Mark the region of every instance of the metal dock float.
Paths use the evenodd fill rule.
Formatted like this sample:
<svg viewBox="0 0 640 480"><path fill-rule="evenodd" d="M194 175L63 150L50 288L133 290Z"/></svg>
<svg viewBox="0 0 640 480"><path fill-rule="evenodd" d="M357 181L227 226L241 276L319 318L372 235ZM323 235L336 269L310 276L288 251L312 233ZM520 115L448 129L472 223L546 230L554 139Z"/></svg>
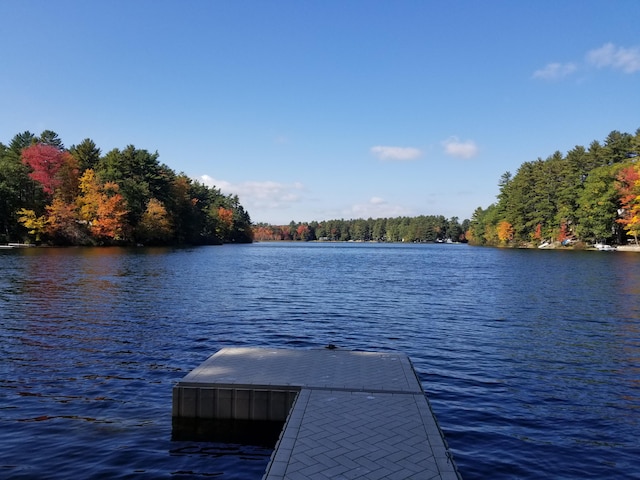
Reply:
<svg viewBox="0 0 640 480"><path fill-rule="evenodd" d="M459 480L459 475L409 358L404 354L323 349L299 350L242 347L222 349L183 378L173 389L173 416L185 418L257 420L273 420L286 422L264 476L264 480L305 479L432 479Z"/></svg>

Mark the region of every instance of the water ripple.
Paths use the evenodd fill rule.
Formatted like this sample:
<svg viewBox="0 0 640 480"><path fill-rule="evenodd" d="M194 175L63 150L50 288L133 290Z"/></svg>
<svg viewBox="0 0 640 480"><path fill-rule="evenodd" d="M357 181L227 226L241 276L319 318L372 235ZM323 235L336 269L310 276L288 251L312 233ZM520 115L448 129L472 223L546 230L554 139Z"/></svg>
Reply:
<svg viewBox="0 0 640 480"><path fill-rule="evenodd" d="M39 249L3 252L0 256L0 476L4 478L260 478L270 457L271 448L172 437L171 386L220 347L245 345L313 349L331 343L350 349L405 352L411 357L464 478L639 478L637 437L640 418L640 257L632 255L602 255L592 252L550 252L485 249L454 245L259 244L187 249Z"/></svg>

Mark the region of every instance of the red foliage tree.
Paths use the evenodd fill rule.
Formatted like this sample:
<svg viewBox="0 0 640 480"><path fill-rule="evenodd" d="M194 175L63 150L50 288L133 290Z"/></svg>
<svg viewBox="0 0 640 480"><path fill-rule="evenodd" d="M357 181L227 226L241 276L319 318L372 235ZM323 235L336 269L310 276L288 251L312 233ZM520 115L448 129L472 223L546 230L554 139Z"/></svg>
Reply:
<svg viewBox="0 0 640 480"><path fill-rule="evenodd" d="M25 148L22 152L22 162L31 168L30 178L42 185L43 191L47 194L52 195L61 182L57 175L61 167L65 164L68 153L64 152L53 146L38 143Z"/></svg>
<svg viewBox="0 0 640 480"><path fill-rule="evenodd" d="M304 240L308 240L310 234L310 230L308 226L309 225L300 224L297 228L296 232L299 239Z"/></svg>
<svg viewBox="0 0 640 480"><path fill-rule="evenodd" d="M633 165L622 169L621 169L616 178L616 188L620 197L620 202L623 208L628 209L637 200L638 193L640 193L639 183L640 179L640 169Z"/></svg>
<svg viewBox="0 0 640 480"><path fill-rule="evenodd" d="M260 225L253 228L253 235L255 240L260 241L267 241L280 240L280 236L276 228L268 225Z"/></svg>
<svg viewBox="0 0 640 480"><path fill-rule="evenodd" d="M560 230L558 236L558 241L562 243L563 242L571 237L571 233L567 225L567 223L563 221L560 227Z"/></svg>
<svg viewBox="0 0 640 480"><path fill-rule="evenodd" d="M291 230L289 226L281 226L279 227L280 231L280 240L292 240L293 238L291 232Z"/></svg>

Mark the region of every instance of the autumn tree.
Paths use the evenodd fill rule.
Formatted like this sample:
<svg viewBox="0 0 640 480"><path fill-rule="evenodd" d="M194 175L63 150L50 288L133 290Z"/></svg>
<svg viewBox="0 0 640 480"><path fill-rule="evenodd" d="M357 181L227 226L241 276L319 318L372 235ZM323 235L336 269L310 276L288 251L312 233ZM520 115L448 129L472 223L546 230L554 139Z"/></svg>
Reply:
<svg viewBox="0 0 640 480"><path fill-rule="evenodd" d="M115 241L124 240L128 231L126 216L128 212L125 199L119 192L119 186L113 182L108 182L103 185L99 183L92 169L88 169L81 177L79 183L80 194L77 200L78 215L81 222L87 225L90 231L94 236L102 241Z"/></svg>
<svg viewBox="0 0 640 480"><path fill-rule="evenodd" d="M101 199L100 185L97 180L94 171L91 169L87 169L81 177L79 183L80 194L77 199L77 204L79 211L79 219L86 224L89 224L94 221L97 216L98 207Z"/></svg>
<svg viewBox="0 0 640 480"><path fill-rule="evenodd" d="M159 200L152 198L149 202L136 229L137 239L146 244L162 244L167 243L172 239L174 232L172 222L164 205Z"/></svg>
<svg viewBox="0 0 640 480"><path fill-rule="evenodd" d="M233 222L233 211L230 209L221 206L217 208L218 228L217 232L220 237L225 237L230 232Z"/></svg>
<svg viewBox="0 0 640 480"><path fill-rule="evenodd" d="M18 221L27 229L29 234L33 236L36 242L40 242L43 234L46 232L46 216L44 215L39 216L32 210L22 208L18 212Z"/></svg>
<svg viewBox="0 0 640 480"><path fill-rule="evenodd" d="M110 182L106 182L102 188L96 218L92 223L90 227L92 232L96 237L110 242L125 240L128 226L126 219L128 212L125 199L119 192L119 187L116 183Z"/></svg>
<svg viewBox="0 0 640 480"><path fill-rule="evenodd" d="M572 235L570 230L566 222L562 222L560 226L560 227L557 239L560 243L562 243L571 238Z"/></svg>
<svg viewBox="0 0 640 480"><path fill-rule="evenodd" d="M296 233L298 238L303 241L308 241L310 236L310 230L308 226L309 225L301 224L296 228Z"/></svg>
<svg viewBox="0 0 640 480"><path fill-rule="evenodd" d="M253 226L253 236L255 240L260 241L269 241L280 240L277 228L273 226L263 223Z"/></svg>
<svg viewBox="0 0 640 480"><path fill-rule="evenodd" d="M638 236L640 233L640 168L637 164L633 164L621 169L616 178L616 187L619 195L620 201L619 217L616 221L621 224L627 233L634 238L636 245L638 245Z"/></svg>
<svg viewBox="0 0 640 480"><path fill-rule="evenodd" d="M505 243L510 242L513 238L514 231L512 226L509 222L505 221L501 221L497 227L497 236L501 243Z"/></svg>
<svg viewBox="0 0 640 480"><path fill-rule="evenodd" d="M74 203L66 203L61 197L55 197L51 204L46 207L46 220L45 231L47 235L55 244L70 245L82 245L90 243L86 228L82 224L78 222L77 208Z"/></svg>
<svg viewBox="0 0 640 480"><path fill-rule="evenodd" d="M53 146L39 143L26 147L22 152L22 162L31 169L29 177L40 184L45 194L49 195L53 195L54 191L60 184L60 179L56 176L66 160L65 152Z"/></svg>

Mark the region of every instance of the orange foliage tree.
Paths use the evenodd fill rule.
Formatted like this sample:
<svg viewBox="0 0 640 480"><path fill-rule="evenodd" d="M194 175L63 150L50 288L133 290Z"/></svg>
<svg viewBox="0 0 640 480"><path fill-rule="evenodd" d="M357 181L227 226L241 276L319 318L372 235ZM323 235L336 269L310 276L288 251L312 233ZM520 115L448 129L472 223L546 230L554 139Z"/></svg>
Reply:
<svg viewBox="0 0 640 480"><path fill-rule="evenodd" d="M501 221L497 226L497 235L500 242L507 243L513 239L514 231L513 227L510 222L505 221Z"/></svg>
<svg viewBox="0 0 640 480"><path fill-rule="evenodd" d="M537 240L541 240L542 238L542 226L539 222L537 225L534 233L533 238Z"/></svg>
<svg viewBox="0 0 640 480"><path fill-rule="evenodd" d="M77 209L76 205L72 203L66 203L61 197L55 197L51 204L46 207L47 215L45 230L48 236L54 239L59 243L78 244L85 243L86 235L78 222Z"/></svg>
<svg viewBox="0 0 640 480"><path fill-rule="evenodd" d="M125 198L119 192L119 187L116 183L108 182L102 188L101 200L98 206L96 219L91 226L92 233L99 238L111 240L124 240L126 237L126 231L127 227L126 220L127 211Z"/></svg>
<svg viewBox="0 0 640 480"><path fill-rule="evenodd" d="M225 208L221 206L222 207L218 207L217 212L218 224L216 233L222 238L226 237L231 230L233 223L233 210Z"/></svg>
<svg viewBox="0 0 640 480"><path fill-rule="evenodd" d="M620 215L616 222L622 225L626 232L633 237L637 246L640 233L640 168L637 164L621 169L616 178L616 188L618 192L621 206Z"/></svg>
<svg viewBox="0 0 640 480"><path fill-rule="evenodd" d="M223 224L228 228L231 228L233 221L233 210L222 207L218 207L218 217Z"/></svg>
<svg viewBox="0 0 640 480"><path fill-rule="evenodd" d="M563 242L571 237L571 233L567 224L565 220L561 223L560 230L558 236L558 241L562 243Z"/></svg>
<svg viewBox="0 0 640 480"><path fill-rule="evenodd" d="M255 240L260 241L269 241L280 240L280 236L277 227L273 227L269 225L258 225L253 228L253 235Z"/></svg>
<svg viewBox="0 0 640 480"><path fill-rule="evenodd" d="M93 170L87 169L80 179L80 194L77 199L80 221L88 226L92 235L102 240L123 240L127 237L128 226L126 221L127 207L125 199L119 192L119 187L116 183L110 182L101 185L96 178Z"/></svg>

